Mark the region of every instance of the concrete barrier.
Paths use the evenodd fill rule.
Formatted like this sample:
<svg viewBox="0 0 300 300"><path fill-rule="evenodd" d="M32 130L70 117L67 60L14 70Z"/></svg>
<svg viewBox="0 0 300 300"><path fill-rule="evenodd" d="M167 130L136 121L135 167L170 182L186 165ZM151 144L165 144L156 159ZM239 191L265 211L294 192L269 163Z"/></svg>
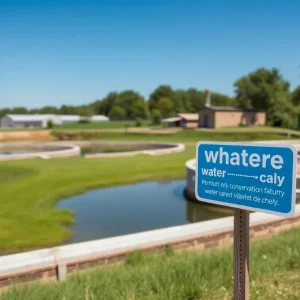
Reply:
<svg viewBox="0 0 300 300"><path fill-rule="evenodd" d="M0 155L0 161L19 160L36 158L40 158L44 159L64 157L79 156L81 152L80 147L71 144L66 142L45 142L41 143L31 142L9 142L5 143L0 143L0 150L4 151L10 148L18 149L27 148L34 148L34 150L44 150L38 153L38 151L30 153L13 154L5 155ZM51 149L51 151L44 151L48 149Z"/></svg>
<svg viewBox="0 0 300 300"><path fill-rule="evenodd" d="M233 216L197 223L132 234L92 241L22 253L9 255L0 257L0 288L6 288L12 285L22 282L29 282L37 280L58 279L64 280L66 276L66 272L70 273L95 266L124 260L127 255L138 249L151 253L156 253L165 250L169 245L173 245L175 250L186 249L192 249L203 250L231 244L233 240ZM250 214L250 235L252 239L257 239L271 235L291 228L300 226L300 205L296 205L296 213L293 218L287 219L277 216L261 213L254 213Z"/></svg>
<svg viewBox="0 0 300 300"><path fill-rule="evenodd" d="M81 146L97 146L102 147L108 146L112 147L129 146L138 148L141 147L150 149L137 150L133 151L121 152L106 153L88 154L84 155L85 158L96 158L119 157L123 157L139 155L162 155L174 153L184 151L186 145L182 144L171 143L151 142L102 142L80 141L74 141L74 144Z"/></svg>
<svg viewBox="0 0 300 300"><path fill-rule="evenodd" d="M152 142L122 142L78 141L55 141L53 142L46 142L42 143L32 142L12 142L0 143L0 151L11 148L17 149L20 148L33 148L36 150L42 149L42 152L37 151L29 153L2 155L0 157L0 161L16 160L36 158L40 158L45 159L63 157L77 156L81 155L81 147L86 146L96 146L103 147L107 146L114 147L126 146L139 147L147 147L150 149L124 152L89 154L84 155L85 158L98 158L121 157L125 157L139 155L164 155L184 151L185 147L184 144ZM58 148L53 151L44 151L50 148Z"/></svg>

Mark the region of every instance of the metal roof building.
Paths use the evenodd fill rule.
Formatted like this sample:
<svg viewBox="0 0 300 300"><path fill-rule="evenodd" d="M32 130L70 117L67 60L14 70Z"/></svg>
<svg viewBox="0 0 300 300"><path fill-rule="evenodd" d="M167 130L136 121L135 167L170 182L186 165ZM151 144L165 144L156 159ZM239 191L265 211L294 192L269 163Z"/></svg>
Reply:
<svg viewBox="0 0 300 300"><path fill-rule="evenodd" d="M175 127L190 128L194 128L198 127L198 125L199 115L194 113L178 113L176 116L176 117L167 118L162 120L162 122L168 124L169 127Z"/></svg>
<svg viewBox="0 0 300 300"><path fill-rule="evenodd" d="M61 124L61 120L59 116L47 114L33 114L29 115L25 114L24 115L18 114L8 114L1 118L1 127L39 127L46 128L49 120L53 122L53 124Z"/></svg>
<svg viewBox="0 0 300 300"><path fill-rule="evenodd" d="M8 114L1 118L0 123L1 127L14 127L18 128L25 127L34 127L47 128L48 121L51 120L54 125L68 124L73 123L78 123L85 118L78 115L66 115L44 114ZM96 115L91 117L87 118L89 122L98 122L109 121L108 117L101 115Z"/></svg>

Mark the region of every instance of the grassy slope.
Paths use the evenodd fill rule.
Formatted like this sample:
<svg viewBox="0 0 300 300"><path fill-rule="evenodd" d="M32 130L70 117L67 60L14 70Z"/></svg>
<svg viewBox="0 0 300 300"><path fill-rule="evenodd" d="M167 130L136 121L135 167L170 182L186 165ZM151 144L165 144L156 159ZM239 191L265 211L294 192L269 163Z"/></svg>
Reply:
<svg viewBox="0 0 300 300"><path fill-rule="evenodd" d="M55 125L55 129L109 129L124 128L126 124L127 125L134 127L135 127L136 122L137 121L134 120L130 121L113 121L93 123L84 123L78 124L80 123L58 125L56 127ZM149 126L151 125L151 121L147 120L142 120L142 126Z"/></svg>
<svg viewBox="0 0 300 300"><path fill-rule="evenodd" d="M75 300L80 299L129 300L141 299L146 300L165 300L170 299L174 300L219 299L227 300L232 299L233 283L232 277L233 271L233 254L232 247L224 249L213 250L208 252L184 252L172 255L172 251L167 251L165 255L157 256L144 256L138 252L128 257L125 265L116 265L103 267L70 276L66 282L34 285L23 288L13 289L3 296L3 300L29 299L34 300L52 300L56 299ZM299 281L300 261L300 229L295 229L288 232L283 233L276 237L262 241L251 242L250 255L250 294L252 300L269 300L300 299Z"/></svg>
<svg viewBox="0 0 300 300"><path fill-rule="evenodd" d="M194 146L188 146L185 152L154 157L148 156L142 156L106 159L85 159L80 157L72 158L44 160L37 159L20 161L0 162L0 169L0 252L15 251L52 245L61 242L69 237L70 233L62 224L71 224L73 220L72 213L68 211L57 210L53 208L56 202L65 197L93 188L139 181L168 178L183 178L185 174L185 162L196 155ZM151 140L195 142L202 139L211 140L223 140L234 141L239 140L272 139L284 138L277 134L254 133L206 133L194 131L182 131L168 136L151 136ZM150 140L148 135L135 135L113 134L108 133L100 138L112 140Z"/></svg>
<svg viewBox="0 0 300 300"><path fill-rule="evenodd" d="M230 131L206 130L202 131L196 130L182 130L176 133L171 133L165 134L163 130L161 133L157 132L151 134L151 131L143 132L134 132L124 133L124 131L115 132L107 131L100 131L71 130L67 131L54 131L52 134L60 139L91 139L114 140L146 141L158 141L181 142L196 142L200 140L223 141L243 141L266 140L286 139L287 137L285 133L257 131L250 132L242 130ZM299 136L294 133L291 138L299 138Z"/></svg>
<svg viewBox="0 0 300 300"><path fill-rule="evenodd" d="M165 178L185 177L185 162L189 159L194 157L194 147L189 146L186 151L181 153L154 157L150 156L138 156L129 158L97 159L85 159L80 157L60 159L42 160L37 159L33 160L0 162L0 176L1 180L0 187L0 201L1 205L0 216L0 250L16 250L35 246L39 247L53 244L61 241L69 236L69 232L60 225L64 223L70 223L73 219L70 212L53 209L55 202L60 199L92 188L138 181Z"/></svg>

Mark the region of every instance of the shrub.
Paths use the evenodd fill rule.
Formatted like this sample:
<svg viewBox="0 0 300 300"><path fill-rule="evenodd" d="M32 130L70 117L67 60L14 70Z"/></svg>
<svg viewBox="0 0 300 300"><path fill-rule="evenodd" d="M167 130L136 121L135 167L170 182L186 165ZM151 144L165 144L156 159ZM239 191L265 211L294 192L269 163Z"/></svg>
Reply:
<svg viewBox="0 0 300 300"><path fill-rule="evenodd" d="M155 125L160 125L161 121L161 114L160 110L154 109L152 111L151 117L152 115L152 124Z"/></svg>
<svg viewBox="0 0 300 300"><path fill-rule="evenodd" d="M52 129L54 125L52 120L48 120L47 123L47 127L48 129Z"/></svg>
<svg viewBox="0 0 300 300"><path fill-rule="evenodd" d="M142 125L142 119L138 117L137 119L136 117L136 121L135 126L137 127L141 127Z"/></svg>

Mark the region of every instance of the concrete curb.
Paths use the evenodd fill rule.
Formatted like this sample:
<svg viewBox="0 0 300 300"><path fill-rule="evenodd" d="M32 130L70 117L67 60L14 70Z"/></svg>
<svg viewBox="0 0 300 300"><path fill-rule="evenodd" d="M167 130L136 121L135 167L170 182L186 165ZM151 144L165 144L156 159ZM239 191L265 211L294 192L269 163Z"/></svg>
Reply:
<svg viewBox="0 0 300 300"><path fill-rule="evenodd" d="M191 248L204 249L221 246L232 243L233 227L233 216L191 224L166 228L133 234L126 235L98 240L51 248L9 255L0 257L0 288L9 286L21 278L26 278L25 282L38 279L53 278L55 277L59 279L59 274L63 274L61 280L65 279L67 270L83 269L89 267L93 264L103 264L123 260L127 255L135 250L140 249L147 252L155 252L163 250L169 245L173 245L175 249L187 249ZM277 216L261 213L254 213L250 214L251 238L259 238L292 228L300 225L300 204L298 204L295 211L296 213L293 218L287 219Z"/></svg>
<svg viewBox="0 0 300 300"><path fill-rule="evenodd" d="M26 147L36 147L37 149L41 148L45 149L50 148L58 148L58 150L53 151L47 151L31 153L20 154L0 155L0 161L21 160L25 159L40 158L44 159L64 157L79 156L81 152L80 147L71 144L66 142L60 143L62 142L45 142L41 143L31 142L9 142L5 143L0 143L0 150L4 150L9 147L19 148Z"/></svg>

